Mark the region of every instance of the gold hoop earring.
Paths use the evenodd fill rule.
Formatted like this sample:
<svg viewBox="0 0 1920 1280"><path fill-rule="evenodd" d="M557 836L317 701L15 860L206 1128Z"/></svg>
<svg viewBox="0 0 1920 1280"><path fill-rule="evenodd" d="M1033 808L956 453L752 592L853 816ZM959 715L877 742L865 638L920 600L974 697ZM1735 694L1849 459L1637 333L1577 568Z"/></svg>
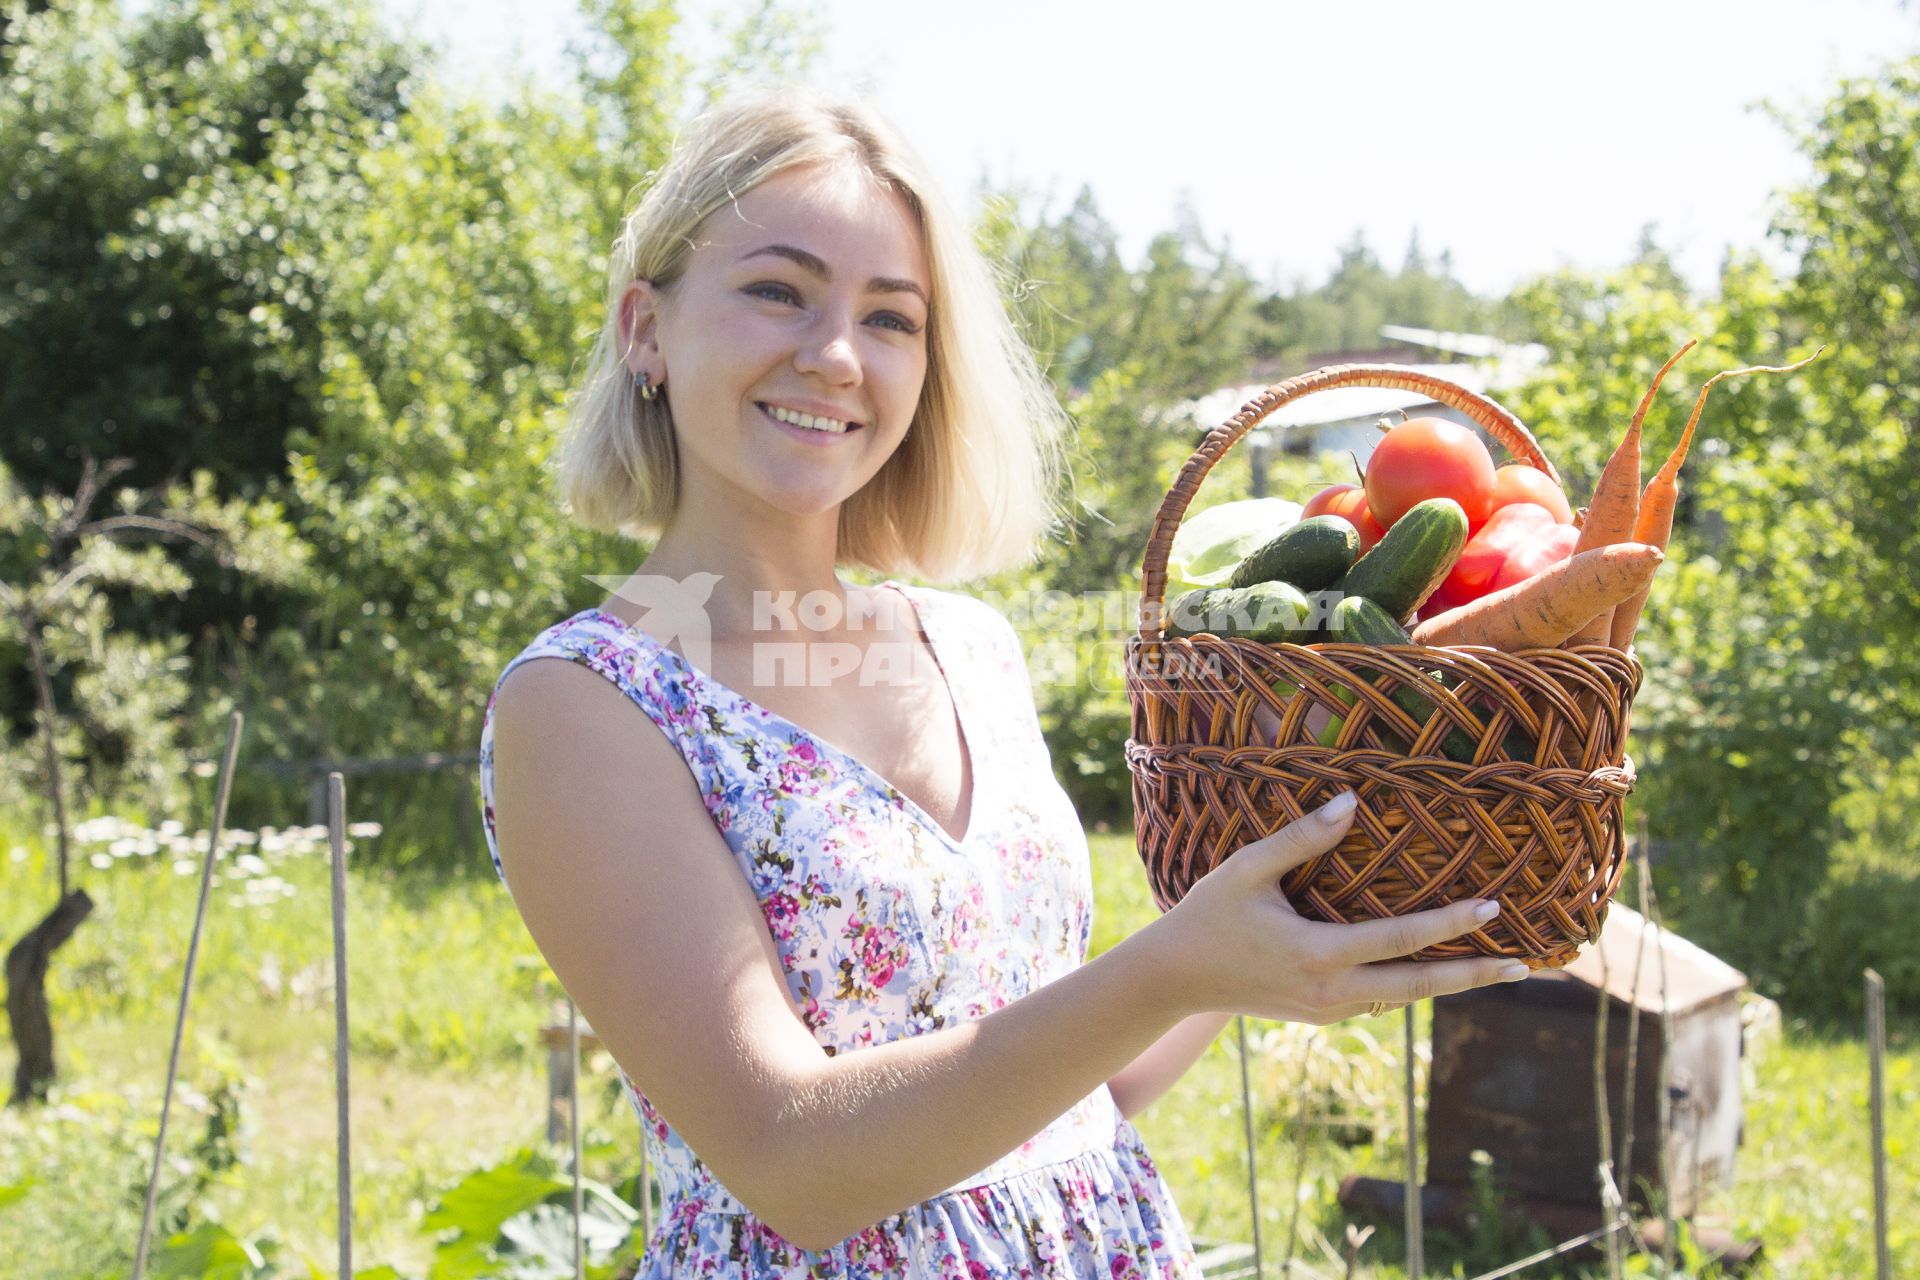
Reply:
<svg viewBox="0 0 1920 1280"><path fill-rule="evenodd" d="M651 385L650 375L643 370L633 375L634 384L640 396L643 401L652 402L658 399L662 388Z"/></svg>

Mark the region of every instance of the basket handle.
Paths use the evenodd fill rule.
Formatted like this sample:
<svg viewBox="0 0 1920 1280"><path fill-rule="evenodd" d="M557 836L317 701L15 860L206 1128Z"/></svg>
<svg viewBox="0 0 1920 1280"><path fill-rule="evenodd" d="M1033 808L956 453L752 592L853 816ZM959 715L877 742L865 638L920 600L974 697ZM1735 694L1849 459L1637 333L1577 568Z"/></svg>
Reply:
<svg viewBox="0 0 1920 1280"><path fill-rule="evenodd" d="M1312 393L1341 387L1364 386L1416 391L1469 416L1514 455L1561 483L1559 475L1528 428L1509 411L1491 399L1439 377L1401 365L1342 365L1320 368L1269 387L1201 441L1160 506L1149 535L1143 563L1139 624L1139 639L1149 642L1161 639L1162 604L1166 586L1166 563L1172 540L1199 485L1227 450L1276 409Z"/></svg>

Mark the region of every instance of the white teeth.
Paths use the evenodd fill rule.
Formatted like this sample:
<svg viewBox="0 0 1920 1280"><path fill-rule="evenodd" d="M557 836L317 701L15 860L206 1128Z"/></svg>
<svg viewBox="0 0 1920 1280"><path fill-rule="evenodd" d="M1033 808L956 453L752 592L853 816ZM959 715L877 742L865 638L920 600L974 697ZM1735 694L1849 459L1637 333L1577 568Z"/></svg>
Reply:
<svg viewBox="0 0 1920 1280"><path fill-rule="evenodd" d="M833 434L842 434L848 430L849 424L841 421L789 410L782 407L769 405L766 412L778 420L806 429L822 431Z"/></svg>

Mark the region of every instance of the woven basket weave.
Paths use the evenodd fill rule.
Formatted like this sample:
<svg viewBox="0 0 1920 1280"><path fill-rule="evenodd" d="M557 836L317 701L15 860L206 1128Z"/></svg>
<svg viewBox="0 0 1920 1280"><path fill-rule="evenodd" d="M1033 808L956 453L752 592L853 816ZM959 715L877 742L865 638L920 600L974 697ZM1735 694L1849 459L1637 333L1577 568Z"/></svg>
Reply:
<svg viewBox="0 0 1920 1280"><path fill-rule="evenodd" d="M1624 752L1628 712L1643 675L1637 661L1602 644L1506 653L1483 647L1270 644L1238 637L1162 635L1167 556L1176 530L1200 483L1229 448L1278 407L1318 391L1355 386L1412 389L1465 413L1522 460L1559 479L1529 431L1504 408L1451 382L1401 367L1350 365L1320 369L1271 387L1203 439L1159 508L1145 551L1139 631L1126 642L1126 685L1132 714L1126 758L1132 778L1137 844L1159 906L1170 909L1195 881L1237 849L1289 823L1350 786L1359 799L1354 825L1336 849L1290 872L1281 887L1307 918L1346 923L1412 913L1470 897L1498 898L1504 908L1490 927L1417 953L1422 960L1490 954L1521 959L1534 968L1561 966L1597 937L1624 867L1623 799L1634 783ZM1392 698L1400 686L1415 686L1433 711L1419 721ZM1346 717L1332 746L1315 741L1329 714ZM1301 692L1285 698L1271 687L1281 679Z"/></svg>

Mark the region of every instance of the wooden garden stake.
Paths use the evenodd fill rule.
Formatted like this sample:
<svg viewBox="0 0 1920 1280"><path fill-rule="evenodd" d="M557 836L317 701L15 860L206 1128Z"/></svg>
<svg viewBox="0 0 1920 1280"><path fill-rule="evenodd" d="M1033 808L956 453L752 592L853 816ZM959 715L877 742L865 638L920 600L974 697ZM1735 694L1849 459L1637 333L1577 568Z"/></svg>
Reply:
<svg viewBox="0 0 1920 1280"><path fill-rule="evenodd" d="M1297 1242L1297 1236L1306 1151L1307 1109L1310 1090L1302 1088L1296 1112L1294 1137L1295 1153L1287 1247L1281 1273L1283 1277L1291 1277ZM1310 1034L1303 1054L1301 1076L1308 1076L1314 1050L1317 1044L1319 1032L1316 1027Z"/></svg>
<svg viewBox="0 0 1920 1280"><path fill-rule="evenodd" d="M352 1240L353 1212L350 1134L349 1023L346 909L346 873L344 777L339 771L327 774L328 822L330 842L334 979L337 1140L337 1226L338 1276L352 1277Z"/></svg>
<svg viewBox="0 0 1920 1280"><path fill-rule="evenodd" d="M1891 1280L1888 1210L1888 1184L1884 1106L1884 1064L1885 1042L1884 981L1876 970L1864 970L1870 1073L1870 1118L1872 1153L1876 1267L1876 1280Z"/></svg>
<svg viewBox="0 0 1920 1280"><path fill-rule="evenodd" d="M1653 922L1655 930L1662 1036L1659 1076L1657 1131L1660 1144L1659 1158L1663 1184L1662 1209L1664 1232L1661 1248L1663 1277L1673 1273L1677 1228L1672 1204L1673 1188L1671 1149L1672 1109L1668 1085L1673 1029L1670 1004L1663 922L1660 918L1656 892L1652 884L1649 855L1643 839L1638 855L1645 918Z"/></svg>
<svg viewBox="0 0 1920 1280"><path fill-rule="evenodd" d="M572 1212L573 1260L575 1280L584 1280L584 1255L582 1235L583 1191L581 1163L581 1141L579 1121L579 1081L580 1067L578 1010L573 1000L568 998L569 1048L571 1060L568 1106L572 1167Z"/></svg>
<svg viewBox="0 0 1920 1280"><path fill-rule="evenodd" d="M1423 1227L1421 1189L1419 1177L1419 1142L1417 1130L1414 1005L1410 1003L1403 1008L1405 1053L1404 1096L1407 1136L1405 1218L1407 1258L1406 1271L1408 1280L1421 1280L1423 1272Z"/></svg>
<svg viewBox="0 0 1920 1280"><path fill-rule="evenodd" d="M1601 954L1601 981L1598 985L1596 1023L1592 1066L1595 1090L1596 1124L1599 1149L1597 1176L1601 1189L1603 1221L1612 1224L1619 1216L1617 1193L1610 1201L1609 1194L1614 1186L1611 1168L1612 1137L1606 1073L1607 1041L1610 1017L1610 966L1603 948ZM1622 1280L1622 1261L1617 1233L1610 1233L1603 1237L1609 1280Z"/></svg>
<svg viewBox="0 0 1920 1280"><path fill-rule="evenodd" d="M215 811L202 873L194 923L189 942L164 1088L161 1113L131 1280L143 1280L161 1167L163 1161L172 1091L174 1087L200 941L209 900L213 868L219 850L244 717L237 709L230 714L229 731L217 785Z"/></svg>
<svg viewBox="0 0 1920 1280"><path fill-rule="evenodd" d="M1640 1014L1638 995L1646 947L1647 885L1650 874L1647 819L1644 810L1638 816L1636 856L1636 873L1639 884L1640 910L1643 922L1637 942L1629 1008L1628 1029L1622 1109L1625 1115L1625 1125L1621 1140L1618 1179L1627 1213L1631 1213L1633 1155L1637 1122L1637 1098L1636 1085Z"/></svg>
<svg viewBox="0 0 1920 1280"><path fill-rule="evenodd" d="M1252 1112L1247 1043L1244 1016L1237 1015L1235 1021L1238 1044L1246 1151L1246 1166L1255 1277L1259 1280L1264 1274L1257 1186L1256 1146Z"/></svg>

